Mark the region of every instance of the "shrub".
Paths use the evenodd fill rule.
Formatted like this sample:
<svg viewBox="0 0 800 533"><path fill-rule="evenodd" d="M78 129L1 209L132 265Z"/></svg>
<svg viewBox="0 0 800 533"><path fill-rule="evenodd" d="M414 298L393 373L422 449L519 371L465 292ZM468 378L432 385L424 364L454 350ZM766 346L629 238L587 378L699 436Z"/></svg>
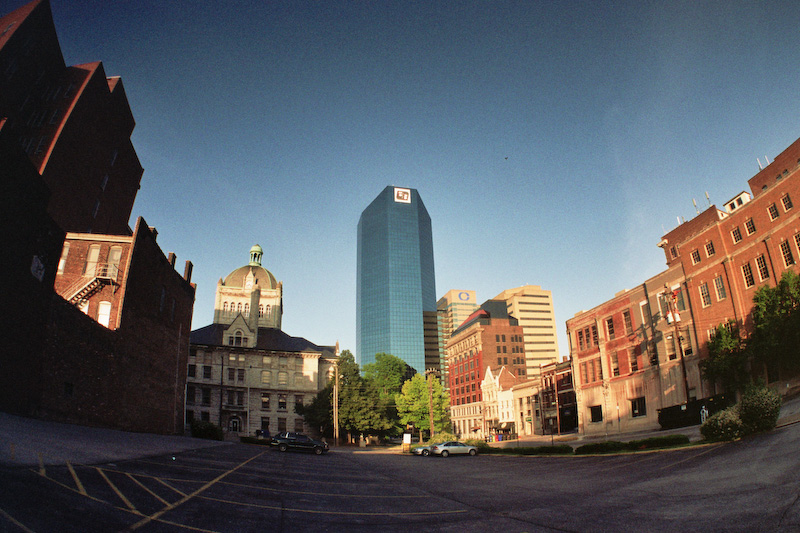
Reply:
<svg viewBox="0 0 800 533"><path fill-rule="evenodd" d="M774 429L776 425L781 409L781 399L780 394L767 387L754 385L747 388L743 395L739 405L739 416L743 425L745 433L749 434L767 431Z"/></svg>
<svg viewBox="0 0 800 533"><path fill-rule="evenodd" d="M728 441L737 439L742 437L745 433L743 424L739 416L738 407L734 406L716 413L706 420L700 429L702 436L709 441Z"/></svg>
<svg viewBox="0 0 800 533"><path fill-rule="evenodd" d="M663 435L640 440L629 441L627 444L628 449L633 450L641 450L663 448L678 446L689 444L690 441L688 436L681 434L675 434L671 435Z"/></svg>
<svg viewBox="0 0 800 533"><path fill-rule="evenodd" d="M201 421L197 420L193 420L191 424L191 431L192 437L213 440L223 440L224 436L222 428L210 422Z"/></svg>
<svg viewBox="0 0 800 533"><path fill-rule="evenodd" d="M603 442L589 443L581 446L575 449L575 455L611 453L622 451L627 449L627 443L616 441L607 441Z"/></svg>
<svg viewBox="0 0 800 533"><path fill-rule="evenodd" d="M494 449L488 443L481 439L466 439L465 443L469 445L476 446L481 454L482 453L489 452Z"/></svg>

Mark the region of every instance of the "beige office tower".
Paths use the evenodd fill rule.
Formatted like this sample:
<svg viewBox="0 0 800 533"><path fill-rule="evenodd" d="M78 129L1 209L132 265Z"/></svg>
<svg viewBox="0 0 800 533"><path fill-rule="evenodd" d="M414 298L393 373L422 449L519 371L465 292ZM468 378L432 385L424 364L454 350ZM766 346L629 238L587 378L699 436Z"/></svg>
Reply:
<svg viewBox="0 0 800 533"><path fill-rule="evenodd" d="M519 324L523 329L527 379L539 377L541 365L558 361L558 350L556 325L551 291L543 290L540 286L526 285L518 288L505 290L493 299L506 301L508 313L517 319Z"/></svg>
<svg viewBox="0 0 800 533"><path fill-rule="evenodd" d="M447 388L448 359L445 347L453 331L459 327L478 307L475 290L450 290L437 301L437 308L438 320L440 353L442 358L442 382Z"/></svg>

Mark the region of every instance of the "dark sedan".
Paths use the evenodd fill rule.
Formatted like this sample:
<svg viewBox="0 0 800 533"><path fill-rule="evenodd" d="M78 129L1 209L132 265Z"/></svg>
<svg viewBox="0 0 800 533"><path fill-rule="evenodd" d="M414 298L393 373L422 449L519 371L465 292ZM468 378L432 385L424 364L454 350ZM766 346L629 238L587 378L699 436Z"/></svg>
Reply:
<svg viewBox="0 0 800 533"><path fill-rule="evenodd" d="M290 432L282 432L272 438L271 446L277 446L278 450L284 452L289 450L312 451L318 455L328 452L328 443L313 439L302 433Z"/></svg>

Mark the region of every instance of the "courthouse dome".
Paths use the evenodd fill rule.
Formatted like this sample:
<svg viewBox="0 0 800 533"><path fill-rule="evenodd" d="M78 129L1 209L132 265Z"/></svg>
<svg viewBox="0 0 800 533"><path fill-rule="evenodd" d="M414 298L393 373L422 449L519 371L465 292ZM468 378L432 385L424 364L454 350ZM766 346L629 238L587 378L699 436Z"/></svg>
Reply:
<svg viewBox="0 0 800 533"><path fill-rule="evenodd" d="M228 287L244 287L247 276L252 272L254 279L254 288L257 287L265 289L275 289L279 286L275 276L261 265L261 258L263 254L263 249L257 244L250 249L250 261L247 265L237 268L224 278L223 284Z"/></svg>

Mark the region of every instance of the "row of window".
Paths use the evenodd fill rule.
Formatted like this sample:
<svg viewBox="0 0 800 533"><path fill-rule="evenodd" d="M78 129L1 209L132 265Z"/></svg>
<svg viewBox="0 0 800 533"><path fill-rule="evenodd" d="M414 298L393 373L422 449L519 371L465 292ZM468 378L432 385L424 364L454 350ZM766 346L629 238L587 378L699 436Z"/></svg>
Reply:
<svg viewBox="0 0 800 533"><path fill-rule="evenodd" d="M199 404L206 406L211 405L211 401L212 389L207 387L200 388L189 385L186 392L186 404L191 405ZM231 389L226 391L225 401L224 404L231 406L245 406L246 390ZM261 392L261 410L271 410L271 403L272 393L266 392ZM287 410L288 394L277 394L277 411L283 411ZM295 395L294 400L296 405L302 405L304 401L304 395ZM198 400L198 391L199 393L199 403Z"/></svg>
<svg viewBox="0 0 800 533"><path fill-rule="evenodd" d="M287 431L287 417L277 417L277 433L279 433ZM264 432L270 432L270 417L261 417L261 430ZM294 432L304 432L304 420L298 417L294 422ZM195 410L186 410L186 423L191 424L195 419ZM232 419L233 422L229 428L232 431L239 431L240 420L236 418ZM210 415L209 411L200 411L200 420L206 422L210 421Z"/></svg>
<svg viewBox="0 0 800 533"><path fill-rule="evenodd" d="M250 303L240 303L230 302L225 301L222 310L223 315L235 315L240 313L246 317L250 316ZM267 304L266 309L263 304L259 304L259 317L263 317L265 314L269 314L271 310L271 306Z"/></svg>
<svg viewBox="0 0 800 533"><path fill-rule="evenodd" d="M647 412L646 407L646 399L642 396L630 400L630 413L632 418L634 418L646 416ZM590 421L593 423L598 423L603 421L603 411L601 405L589 406Z"/></svg>

